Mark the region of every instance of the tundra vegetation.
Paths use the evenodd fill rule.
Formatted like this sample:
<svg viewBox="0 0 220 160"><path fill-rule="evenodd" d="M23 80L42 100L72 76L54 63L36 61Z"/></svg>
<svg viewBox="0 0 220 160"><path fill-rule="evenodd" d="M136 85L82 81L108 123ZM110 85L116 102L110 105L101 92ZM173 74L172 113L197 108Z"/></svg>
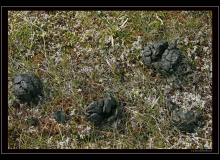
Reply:
<svg viewBox="0 0 220 160"><path fill-rule="evenodd" d="M212 11L206 11L84 11L35 11L8 11L8 18L8 149L15 149L147 149L212 149ZM184 57L181 65L176 72L169 76L161 74L144 65L142 61L142 52L144 47L152 45L161 40L167 41L169 44L176 43ZM110 93L114 98L122 111L123 119L118 126L103 121L97 125L87 120L86 109L92 102L102 100L104 93ZM38 76L42 82L42 94L39 94L37 103L19 102L13 94L13 86L14 78L17 73L25 73L29 71ZM178 128L171 124L171 118L167 102L168 98L178 105L183 111L187 112L191 110L199 112L203 117L204 127L198 127L194 133L182 133ZM54 116L57 110L63 111L65 115L65 123L58 123ZM176 80L182 87L181 91L176 85Z"/></svg>

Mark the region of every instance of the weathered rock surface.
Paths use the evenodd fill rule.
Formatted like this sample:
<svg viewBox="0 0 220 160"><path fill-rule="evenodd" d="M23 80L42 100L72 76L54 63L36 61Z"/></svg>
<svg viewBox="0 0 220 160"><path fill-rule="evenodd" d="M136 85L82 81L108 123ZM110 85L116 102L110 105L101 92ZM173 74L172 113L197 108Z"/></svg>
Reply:
<svg viewBox="0 0 220 160"><path fill-rule="evenodd" d="M32 72L28 72L25 74L18 73L15 77L14 80L14 88L13 93L17 98L18 99L25 102L29 102L34 100L40 92L42 88L42 85L39 77L33 73Z"/></svg>
<svg viewBox="0 0 220 160"><path fill-rule="evenodd" d="M180 52L178 48L177 49L175 44L172 44L168 45L168 42L165 42L161 41L154 44L155 45L145 47L142 53L143 57L143 62L146 66L155 68L155 69L159 70L163 70L165 73L170 74L174 73L181 64L182 59L183 57Z"/></svg>

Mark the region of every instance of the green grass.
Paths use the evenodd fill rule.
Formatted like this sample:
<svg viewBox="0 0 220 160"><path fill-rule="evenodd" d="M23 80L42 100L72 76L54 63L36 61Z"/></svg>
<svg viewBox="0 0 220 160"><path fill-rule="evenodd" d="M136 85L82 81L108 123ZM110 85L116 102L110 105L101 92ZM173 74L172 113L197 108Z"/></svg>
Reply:
<svg viewBox="0 0 220 160"><path fill-rule="evenodd" d="M39 148L45 149L54 148L64 148L81 149L92 148L99 149L103 148L116 149L187 148L186 142L190 141L189 147L210 148L212 144L210 138L212 134L211 100L206 96L211 95L211 85L210 78L212 77L211 64L212 13L207 11L103 11L23 11L9 11L8 46L8 74L9 82L8 88L9 92L8 99L9 104L8 111L8 130L8 148L22 149ZM145 67L142 63L141 50L146 46L162 39L166 40L170 43L177 42L181 51L185 56L182 67L172 76L165 76ZM12 93L14 76L19 72L24 73L30 70L40 77L43 83L43 90L44 96L38 103L31 106L25 103L21 103L19 108L14 108L15 98ZM117 127L104 122L97 126L87 121L85 114L86 107L95 100L102 99L105 92L111 93L118 103L123 113L123 117ZM199 110L204 116L207 122L204 130L200 129L195 135L181 133L177 128L170 124L170 115L165 101L170 98L184 108ZM65 124L59 124L53 119L54 110L64 110L67 120ZM40 122L36 127L28 125L27 118L32 115ZM184 88L183 92L174 89L173 84L177 77L180 81ZM200 98L187 97L190 92L193 96L200 95ZM192 137L197 137L198 141L192 140ZM124 80L119 76L124 73ZM197 49L193 50L196 45Z"/></svg>

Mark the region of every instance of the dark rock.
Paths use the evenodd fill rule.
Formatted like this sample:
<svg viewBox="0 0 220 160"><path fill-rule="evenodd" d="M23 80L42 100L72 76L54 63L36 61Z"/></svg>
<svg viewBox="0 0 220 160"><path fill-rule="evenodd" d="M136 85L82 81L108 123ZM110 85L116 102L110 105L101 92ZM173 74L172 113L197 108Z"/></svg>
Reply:
<svg viewBox="0 0 220 160"><path fill-rule="evenodd" d="M102 100L96 101L90 104L91 105L87 107L86 112L87 119L92 122L100 122L106 119L108 120L108 122L112 123L117 119L119 114L118 113L116 102L116 101L109 93L105 93L104 96L104 100Z"/></svg>
<svg viewBox="0 0 220 160"><path fill-rule="evenodd" d="M28 124L32 126L37 126L38 123L37 119L32 116L31 115L28 119Z"/></svg>
<svg viewBox="0 0 220 160"><path fill-rule="evenodd" d="M57 122L61 123L65 123L65 115L64 111L55 111L54 115L54 119L55 118Z"/></svg>
<svg viewBox="0 0 220 160"><path fill-rule="evenodd" d="M40 78L33 73L32 72L28 72L25 74L21 74L19 73L15 76L14 81L14 88L13 93L17 98L18 99L24 102L29 102L34 100L40 92L42 88L42 84L41 83Z"/></svg>
<svg viewBox="0 0 220 160"><path fill-rule="evenodd" d="M165 72L165 73L170 74L174 73L180 65L183 57L182 56L180 53L179 49L178 48L177 49L175 44L170 44L168 47L168 42L165 42L161 41L154 44L155 45L145 47L142 53L143 55L143 62L146 66L156 68L154 69L166 71Z"/></svg>

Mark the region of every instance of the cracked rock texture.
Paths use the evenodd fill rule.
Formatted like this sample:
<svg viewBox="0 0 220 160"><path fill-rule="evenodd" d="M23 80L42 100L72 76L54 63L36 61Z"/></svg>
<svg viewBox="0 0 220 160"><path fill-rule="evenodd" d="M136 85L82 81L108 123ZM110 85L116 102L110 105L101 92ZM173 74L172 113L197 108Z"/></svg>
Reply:
<svg viewBox="0 0 220 160"><path fill-rule="evenodd" d="M13 93L17 98L18 99L25 102L29 102L33 100L33 99L37 97L37 96L40 92L42 88L42 85L39 77L33 73L32 72L28 72L24 74L19 73L15 76L14 81L14 88Z"/></svg>
<svg viewBox="0 0 220 160"><path fill-rule="evenodd" d="M154 44L155 45L145 47L142 53L143 57L143 62L146 66L155 68L155 69L159 70L163 70L165 73L170 74L174 73L181 64L182 59L183 57L180 52L178 48L177 49L175 44L172 44L168 45L168 42L165 42L161 41Z"/></svg>
<svg viewBox="0 0 220 160"><path fill-rule="evenodd" d="M102 100L96 101L92 103L87 107L86 112L87 117L89 121L94 122L100 122L106 119L107 119L109 123L113 123L115 121L120 117L120 113L118 108L117 107L116 101L109 93L105 93L104 96L104 100Z"/></svg>

